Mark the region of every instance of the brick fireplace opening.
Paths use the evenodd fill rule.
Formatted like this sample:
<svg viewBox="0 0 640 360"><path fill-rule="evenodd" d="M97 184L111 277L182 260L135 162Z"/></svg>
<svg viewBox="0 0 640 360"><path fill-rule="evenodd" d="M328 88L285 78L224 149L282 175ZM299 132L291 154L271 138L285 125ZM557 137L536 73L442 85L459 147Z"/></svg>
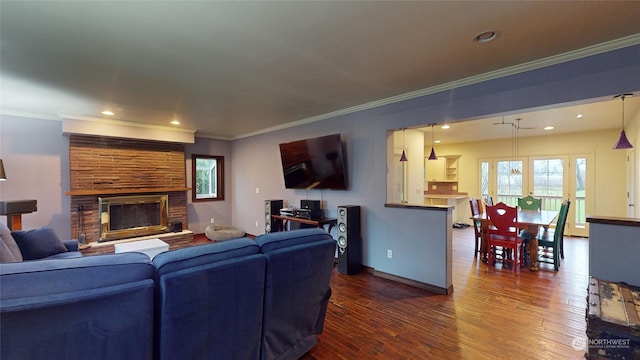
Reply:
<svg viewBox="0 0 640 360"><path fill-rule="evenodd" d="M167 232L169 228L168 217L168 196L166 195L135 195L125 196L103 197L98 197L98 204L100 224L100 241L106 241L158 234Z"/></svg>

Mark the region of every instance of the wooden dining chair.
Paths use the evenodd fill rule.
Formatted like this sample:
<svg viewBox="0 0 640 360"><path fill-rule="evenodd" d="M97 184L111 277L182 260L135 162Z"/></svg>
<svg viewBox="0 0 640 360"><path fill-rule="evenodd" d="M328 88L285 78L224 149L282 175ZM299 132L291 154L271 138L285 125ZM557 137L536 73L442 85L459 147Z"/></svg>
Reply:
<svg viewBox="0 0 640 360"><path fill-rule="evenodd" d="M529 195L523 198L518 198L518 206L523 210L541 210L542 203L542 199L538 198L534 198L533 196Z"/></svg>
<svg viewBox="0 0 640 360"><path fill-rule="evenodd" d="M482 222L479 220L473 220L474 231L475 233L475 238L474 257L477 257L478 252L481 252L482 236ZM479 215L483 213L483 207L481 202L477 198L473 198L469 201L470 205L472 217L473 216Z"/></svg>
<svg viewBox="0 0 640 360"><path fill-rule="evenodd" d="M550 263L554 265L554 270L558 271L560 264L560 258L564 259L563 245L564 231L565 226L570 205L570 201L566 200L561 205L555 229L549 229L539 234L537 238L538 240L538 246L542 248L542 251L539 251L538 262Z"/></svg>
<svg viewBox="0 0 640 360"><path fill-rule="evenodd" d="M489 225L487 228L488 264L491 265L495 264L498 253L497 249L502 247L501 259L503 263L508 262L513 262L514 272L524 263L524 258L523 239L519 237L517 226L518 220L518 211L517 207L512 207L500 201L497 205L486 207L486 212ZM506 255L513 254L510 256Z"/></svg>

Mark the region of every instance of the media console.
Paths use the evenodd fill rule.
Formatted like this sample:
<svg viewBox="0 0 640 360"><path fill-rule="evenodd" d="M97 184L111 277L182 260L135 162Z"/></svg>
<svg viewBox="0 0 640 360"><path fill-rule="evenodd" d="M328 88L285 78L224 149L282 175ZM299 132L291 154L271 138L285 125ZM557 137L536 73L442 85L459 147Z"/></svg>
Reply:
<svg viewBox="0 0 640 360"><path fill-rule="evenodd" d="M272 218L276 220L281 224L279 228L283 231L288 230L287 224L290 224L292 222L309 225L320 228L324 229L329 233L330 233L332 229L337 223L337 219L333 218L328 218L310 219L279 215L271 215ZM327 228L325 229L326 224Z"/></svg>

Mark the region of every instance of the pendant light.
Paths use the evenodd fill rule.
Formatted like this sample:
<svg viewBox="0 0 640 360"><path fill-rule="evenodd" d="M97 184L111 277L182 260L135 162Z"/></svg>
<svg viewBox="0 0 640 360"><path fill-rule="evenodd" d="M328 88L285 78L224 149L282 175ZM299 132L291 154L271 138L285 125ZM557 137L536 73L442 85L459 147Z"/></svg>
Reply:
<svg viewBox="0 0 640 360"><path fill-rule="evenodd" d="M627 93L628 94L623 94L615 96L614 98L616 98L620 97L622 101L622 127L619 139L615 146L614 145L613 149L629 149L633 148L633 146L629 141L626 135L624 128L624 101L625 97L630 96L634 95L633 94Z"/></svg>
<svg viewBox="0 0 640 360"><path fill-rule="evenodd" d="M408 160L408 159L405 152L404 147L404 134L405 128L402 128L402 153L400 158L400 162L407 162Z"/></svg>
<svg viewBox="0 0 640 360"><path fill-rule="evenodd" d="M434 148L434 144L433 129L435 124L431 124L432 145L431 152L428 158L428 160L436 160L438 159L435 152Z"/></svg>
<svg viewBox="0 0 640 360"><path fill-rule="evenodd" d="M0 181L5 181L7 177L6 176L6 175L3 164L2 159L0 159Z"/></svg>
<svg viewBox="0 0 640 360"><path fill-rule="evenodd" d="M518 160L518 156L519 140L518 133L519 127L520 129L519 123L521 119L517 118L516 120L515 118L516 123L512 125L512 152L513 156L512 165L516 164ZM516 175L521 174L521 172L518 168L514 167L511 169L511 173Z"/></svg>

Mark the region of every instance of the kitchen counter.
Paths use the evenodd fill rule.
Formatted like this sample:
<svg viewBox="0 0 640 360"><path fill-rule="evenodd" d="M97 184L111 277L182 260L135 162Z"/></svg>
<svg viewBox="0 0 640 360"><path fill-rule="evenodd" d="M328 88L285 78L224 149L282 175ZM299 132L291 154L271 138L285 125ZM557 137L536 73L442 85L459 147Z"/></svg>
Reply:
<svg viewBox="0 0 640 360"><path fill-rule="evenodd" d="M468 195L466 194L425 194L424 196L425 198L434 199L463 199L468 197Z"/></svg>
<svg viewBox="0 0 640 360"><path fill-rule="evenodd" d="M466 215L465 211L461 210L468 197L468 195L464 193L454 194L424 194L424 204L430 206L445 205L453 208L452 216L453 222L460 222L467 223L468 219Z"/></svg>

